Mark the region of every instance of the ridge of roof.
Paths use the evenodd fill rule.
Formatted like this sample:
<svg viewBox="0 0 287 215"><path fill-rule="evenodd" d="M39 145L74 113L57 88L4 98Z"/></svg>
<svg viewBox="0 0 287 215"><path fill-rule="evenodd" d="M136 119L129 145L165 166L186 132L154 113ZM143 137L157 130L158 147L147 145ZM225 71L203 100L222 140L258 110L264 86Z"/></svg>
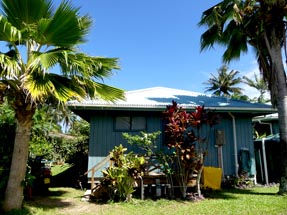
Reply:
<svg viewBox="0 0 287 215"><path fill-rule="evenodd" d="M163 96L162 92L164 92L167 94L172 95L170 94L177 95L190 95L194 96L203 95L207 95L197 92L191 91L178 89L166 87L156 86L158 87L153 87L140 89L136 90L126 91L126 95L139 94L139 93L143 94L147 94L150 92L152 96L156 96L158 97L159 95L153 93L157 92L161 95L159 96Z"/></svg>

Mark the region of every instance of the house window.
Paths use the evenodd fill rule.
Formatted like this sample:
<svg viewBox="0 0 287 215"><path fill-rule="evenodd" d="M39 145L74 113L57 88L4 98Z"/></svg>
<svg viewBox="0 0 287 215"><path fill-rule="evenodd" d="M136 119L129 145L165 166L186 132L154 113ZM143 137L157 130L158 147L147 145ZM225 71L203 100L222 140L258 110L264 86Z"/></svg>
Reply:
<svg viewBox="0 0 287 215"><path fill-rule="evenodd" d="M146 119L145 117L135 116L119 116L115 118L115 130L118 131L141 131L146 130Z"/></svg>

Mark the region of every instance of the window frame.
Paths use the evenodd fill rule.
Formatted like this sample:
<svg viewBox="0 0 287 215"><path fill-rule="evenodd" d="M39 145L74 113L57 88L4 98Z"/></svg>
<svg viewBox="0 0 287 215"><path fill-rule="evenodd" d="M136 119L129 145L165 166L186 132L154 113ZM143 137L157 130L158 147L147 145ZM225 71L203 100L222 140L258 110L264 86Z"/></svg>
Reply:
<svg viewBox="0 0 287 215"><path fill-rule="evenodd" d="M135 132L142 131L146 130L147 124L147 120L145 116L131 115L133 116L124 115L120 115L122 116L115 116L114 119L114 131L119 132ZM122 126L120 124L121 122L117 120L120 120L123 122L127 120L123 120L125 119L123 118L128 118L128 123L129 125L128 127ZM135 124L138 124L136 123L141 121L135 121L136 119L140 119L141 117L141 120L144 120L142 124L143 124L141 128L141 125L135 127L134 123ZM120 119L124 119L122 120Z"/></svg>

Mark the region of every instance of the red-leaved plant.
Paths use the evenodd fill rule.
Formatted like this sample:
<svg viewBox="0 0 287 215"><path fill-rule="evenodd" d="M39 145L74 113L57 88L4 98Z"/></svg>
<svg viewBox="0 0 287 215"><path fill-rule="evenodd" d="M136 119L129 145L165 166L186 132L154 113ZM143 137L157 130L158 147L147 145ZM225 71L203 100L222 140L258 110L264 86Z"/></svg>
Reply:
<svg viewBox="0 0 287 215"><path fill-rule="evenodd" d="M196 182L197 194L201 197L200 182L204 159L207 154L210 133L211 127L219 122L219 116L213 112L206 111L203 106L197 106L194 112L187 113L183 108L178 106L176 102L172 100L172 105L168 105L166 110L163 114L167 122L165 131L167 147L175 149L174 156L175 175L178 181L178 183L181 189L182 197L186 199L186 193L189 181L192 176L196 175ZM201 137L201 130L204 125L207 125L208 131L205 137Z"/></svg>

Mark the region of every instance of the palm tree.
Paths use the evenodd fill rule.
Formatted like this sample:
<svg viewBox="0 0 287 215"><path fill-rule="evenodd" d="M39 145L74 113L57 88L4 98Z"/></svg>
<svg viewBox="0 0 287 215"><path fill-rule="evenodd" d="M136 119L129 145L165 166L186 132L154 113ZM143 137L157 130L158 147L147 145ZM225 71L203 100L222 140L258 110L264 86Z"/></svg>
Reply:
<svg viewBox="0 0 287 215"><path fill-rule="evenodd" d="M207 82L203 83L210 86L206 88L206 92L211 91L213 91L213 95L219 96L223 96L227 97L234 93L239 94L241 94L242 89L240 87L236 87L234 86L242 82L240 77L236 77L239 73L239 71L232 70L228 73L228 67L224 64L222 67L217 70L218 74L216 77L214 74L211 74L211 78L209 78Z"/></svg>
<svg viewBox="0 0 287 215"><path fill-rule="evenodd" d="M268 87L266 83L263 78L257 76L259 75L255 74L254 75L254 80L251 79L245 76L243 76L243 78L242 82L248 85L253 88L257 89L259 92L260 93L258 98L256 99L258 103L264 103L268 102L268 99L265 99L264 95L268 92Z"/></svg>
<svg viewBox="0 0 287 215"><path fill-rule="evenodd" d="M207 26L207 30L201 35L201 49L204 50L213 47L214 44L222 45L226 48L223 54L223 61L227 63L234 59L237 59L251 47L255 50L259 67L264 79L267 83L270 91L272 105L278 109L280 133L280 143L281 159L282 163L280 167L281 171L279 191L280 194L287 194L287 104L287 91L286 76L284 67L282 50L286 50L286 28L287 2L284 0L262 1L256 0L222 0L221 2L203 12L201 20L199 23L200 26Z"/></svg>
<svg viewBox="0 0 287 215"><path fill-rule="evenodd" d="M10 49L4 53L0 53L0 97L2 101L6 99L14 111L17 124L13 155L10 172L3 205L3 210L20 209L22 204L23 188L21 184L25 176L31 128L33 124L33 116L38 106L45 104L55 105L62 108L68 100L73 99L79 100L85 98L100 98L111 101L124 98L122 90L101 83L102 79L112 75L112 69L119 69L117 58L106 58L89 56L79 51L77 47L84 42L87 34L92 22L89 16L79 16L79 8L74 8L69 1L64 0L55 10L51 0L2 0L1 3L2 8L0 18L0 40L8 43Z"/></svg>

